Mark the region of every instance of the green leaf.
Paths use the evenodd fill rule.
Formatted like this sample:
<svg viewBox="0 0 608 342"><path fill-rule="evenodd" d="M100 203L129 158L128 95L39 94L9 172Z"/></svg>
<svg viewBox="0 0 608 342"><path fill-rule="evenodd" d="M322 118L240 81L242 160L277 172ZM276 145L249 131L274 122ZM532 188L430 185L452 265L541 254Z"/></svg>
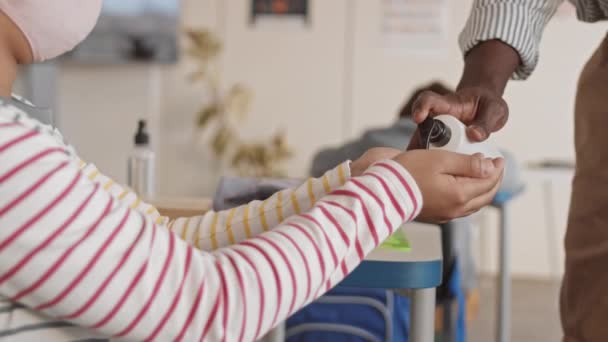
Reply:
<svg viewBox="0 0 608 342"><path fill-rule="evenodd" d="M220 156L225 153L229 143L233 140L233 134L231 130L226 126L222 126L218 131L214 137L212 141L212 147L216 155Z"/></svg>
<svg viewBox="0 0 608 342"><path fill-rule="evenodd" d="M195 58L212 59L216 57L220 54L221 50L221 44L214 34L206 30L192 30L185 32L190 41L191 47L187 50L187 54Z"/></svg>
<svg viewBox="0 0 608 342"><path fill-rule="evenodd" d="M207 125L211 120L219 115L219 111L217 107L218 106L211 106L201 110L198 114L198 126L202 128L206 127Z"/></svg>
<svg viewBox="0 0 608 342"><path fill-rule="evenodd" d="M201 70L196 71L191 73L188 77L188 81L191 83L192 83L205 79L206 75L205 71L201 69Z"/></svg>

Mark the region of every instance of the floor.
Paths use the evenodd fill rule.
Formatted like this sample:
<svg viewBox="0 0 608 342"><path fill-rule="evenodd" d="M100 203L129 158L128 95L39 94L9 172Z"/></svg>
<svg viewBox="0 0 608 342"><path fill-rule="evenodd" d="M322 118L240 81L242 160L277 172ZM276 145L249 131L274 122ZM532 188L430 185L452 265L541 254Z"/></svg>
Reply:
<svg viewBox="0 0 608 342"><path fill-rule="evenodd" d="M523 342L552 341L561 341L561 328L559 323L558 304L559 282L515 279L512 284L512 320L511 341ZM493 280L489 278L483 278L480 283L481 297L479 311L476 319L469 328L468 342L480 342L495 341L495 288Z"/></svg>

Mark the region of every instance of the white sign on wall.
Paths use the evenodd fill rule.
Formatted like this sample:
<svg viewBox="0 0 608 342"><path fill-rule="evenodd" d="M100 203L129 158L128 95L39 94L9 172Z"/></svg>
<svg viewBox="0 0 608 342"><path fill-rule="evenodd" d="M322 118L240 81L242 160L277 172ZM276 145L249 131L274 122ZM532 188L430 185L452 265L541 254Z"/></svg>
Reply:
<svg viewBox="0 0 608 342"><path fill-rule="evenodd" d="M381 37L383 46L387 52L406 53L440 53L444 50L446 45L449 14L447 0L381 0Z"/></svg>

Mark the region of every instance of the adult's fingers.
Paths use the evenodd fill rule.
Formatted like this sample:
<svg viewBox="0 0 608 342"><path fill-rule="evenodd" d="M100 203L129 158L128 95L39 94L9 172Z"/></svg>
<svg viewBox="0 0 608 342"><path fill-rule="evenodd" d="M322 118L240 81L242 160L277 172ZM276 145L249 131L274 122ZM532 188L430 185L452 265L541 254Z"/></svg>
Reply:
<svg viewBox="0 0 608 342"><path fill-rule="evenodd" d="M416 123L420 123L426 119L430 115L437 114L446 114L455 116L461 119L468 108L470 110L474 107L473 103L467 103L460 98L452 95L447 95L443 96L430 91L422 92L415 101L412 108L412 118Z"/></svg>
<svg viewBox="0 0 608 342"><path fill-rule="evenodd" d="M406 151L417 150L426 148L426 145L424 141L422 141L422 137L421 137L419 129L416 129L406 149Z"/></svg>
<svg viewBox="0 0 608 342"><path fill-rule="evenodd" d="M467 130L467 134L470 139L474 141L482 141L487 139L491 133L495 132L501 129L507 122L509 113L507 104L504 100L498 97L481 97L479 101L476 114L472 121L469 124Z"/></svg>

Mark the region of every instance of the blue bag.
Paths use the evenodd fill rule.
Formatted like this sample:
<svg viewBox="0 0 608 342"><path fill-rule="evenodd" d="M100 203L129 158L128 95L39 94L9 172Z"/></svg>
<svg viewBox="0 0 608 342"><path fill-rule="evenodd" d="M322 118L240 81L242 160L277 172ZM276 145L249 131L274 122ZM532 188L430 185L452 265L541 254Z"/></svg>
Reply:
<svg viewBox="0 0 608 342"><path fill-rule="evenodd" d="M406 342L409 322L409 299L396 294L391 290L343 287L338 286L288 319L286 323L286 342L298 342L313 341L318 342L387 341Z"/></svg>
<svg viewBox="0 0 608 342"><path fill-rule="evenodd" d="M337 286L323 296L291 316L286 323L286 342L368 342L385 341L404 342L408 341L409 326L409 298L401 296L390 290L365 288L357 288ZM446 285L449 298L444 300L456 300L457 310L454 338L456 342L466 342L465 305L464 293L462 289L459 269L456 260Z"/></svg>

